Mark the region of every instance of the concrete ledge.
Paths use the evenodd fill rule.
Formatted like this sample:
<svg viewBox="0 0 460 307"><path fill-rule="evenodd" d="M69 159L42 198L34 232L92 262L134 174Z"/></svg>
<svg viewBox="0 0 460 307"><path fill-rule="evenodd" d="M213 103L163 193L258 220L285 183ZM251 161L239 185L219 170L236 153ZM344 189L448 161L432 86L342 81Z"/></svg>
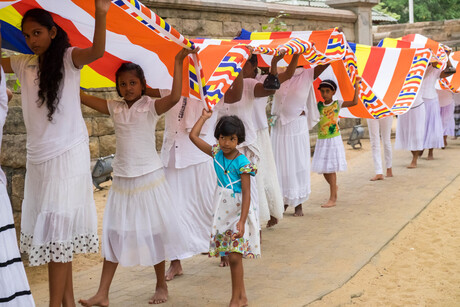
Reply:
<svg viewBox="0 0 460 307"><path fill-rule="evenodd" d="M142 2L147 6L151 8L157 8L178 9L187 10L210 11L218 13L225 13L266 16L276 16L282 11L288 14L285 18L297 18L301 17L312 20L320 20L331 21L331 15L338 21L353 22L357 19L357 15L350 11L337 9L320 8L296 6L280 4L259 2L255 1L232 1L227 3L208 0L189 0L179 1L177 0L173 2L169 0L148 0Z"/></svg>

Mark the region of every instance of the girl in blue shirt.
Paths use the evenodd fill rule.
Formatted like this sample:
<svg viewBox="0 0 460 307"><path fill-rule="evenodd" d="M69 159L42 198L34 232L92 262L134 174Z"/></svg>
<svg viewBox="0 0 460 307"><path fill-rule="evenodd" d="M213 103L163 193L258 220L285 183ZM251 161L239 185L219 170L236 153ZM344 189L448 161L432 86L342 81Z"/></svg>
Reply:
<svg viewBox="0 0 460 307"><path fill-rule="evenodd" d="M229 306L246 306L248 302L244 286L242 258L255 258L260 256L260 238L256 215L251 205L250 190L250 176L256 176L256 167L247 158L237 150L236 146L245 141L245 130L243 122L236 116L223 116L217 123L214 135L219 143L212 146L199 137L204 122L212 116L212 111L203 110L201 116L190 132L190 139L199 149L213 158L214 166L218 180L218 184L214 197L215 212L213 218L209 256L229 255L229 259L232 279L232 296Z"/></svg>

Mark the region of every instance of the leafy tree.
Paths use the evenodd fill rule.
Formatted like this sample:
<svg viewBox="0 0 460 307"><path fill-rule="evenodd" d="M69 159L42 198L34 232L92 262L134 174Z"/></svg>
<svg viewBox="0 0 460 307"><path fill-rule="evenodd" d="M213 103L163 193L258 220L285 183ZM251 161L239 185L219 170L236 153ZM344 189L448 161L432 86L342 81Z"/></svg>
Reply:
<svg viewBox="0 0 460 307"><path fill-rule="evenodd" d="M414 0L414 22L425 21L430 21L452 19L456 19L460 18L460 1L456 0ZM405 23L409 21L409 17L408 0L382 0L377 9L383 12L388 12L396 14L400 16L399 21L401 23Z"/></svg>

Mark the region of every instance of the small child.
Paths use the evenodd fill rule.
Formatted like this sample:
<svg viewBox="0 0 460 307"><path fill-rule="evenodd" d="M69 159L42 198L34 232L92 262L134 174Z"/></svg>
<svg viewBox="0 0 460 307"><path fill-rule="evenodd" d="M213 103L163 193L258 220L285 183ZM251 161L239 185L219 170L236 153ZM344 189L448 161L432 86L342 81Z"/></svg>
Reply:
<svg viewBox="0 0 460 307"><path fill-rule="evenodd" d="M210 256L228 255L229 259L232 279L232 296L229 306L247 306L248 302L244 285L242 257L249 258L255 258L260 256L260 238L256 214L251 203L250 182L250 176L255 176L256 168L245 155L241 154L237 149L237 145L245 141L245 128L243 122L236 116L222 116L216 126L214 136L218 140L218 144L212 146L199 137L204 124L212 115L211 111L203 110L201 116L190 132L190 140L200 149L214 159L214 166L218 180L218 185L214 195L215 212L213 222L209 252Z"/></svg>
<svg viewBox="0 0 460 307"><path fill-rule="evenodd" d="M333 101L333 97L337 89L336 83L331 80L325 80L320 83L319 89L324 102L320 101L318 107L320 113L320 117L318 135L318 139L316 143L312 164L312 171L323 175L330 186L330 197L328 202L320 207L327 208L336 206L337 195L336 172L346 170L347 166L343 144L338 124L339 111L341 107L351 107L358 103L359 86L361 78L357 77L354 85L355 92L353 101L347 101L341 102L337 100Z"/></svg>
<svg viewBox="0 0 460 307"><path fill-rule="evenodd" d="M116 141L116 154L113 163L113 181L109 194L103 219L102 252L104 261L100 285L96 294L88 300L78 300L82 306L108 306L110 286L118 265L127 266L141 265L146 266L154 266L157 279L155 295L150 299L149 304L159 304L167 301L168 293L165 277L165 259L182 259L192 254L179 221L176 204L171 200L171 192L166 180L162 163L156 149L155 128L160 115L166 112L178 102L181 96L183 61L190 52L198 52L198 48L193 51L182 49L176 56L171 94L156 100L144 95L146 90L146 82L142 68L138 65L131 63L123 63L116 73L116 90L123 99L119 101L102 99L81 93L82 103L100 112L111 116L114 122Z"/></svg>

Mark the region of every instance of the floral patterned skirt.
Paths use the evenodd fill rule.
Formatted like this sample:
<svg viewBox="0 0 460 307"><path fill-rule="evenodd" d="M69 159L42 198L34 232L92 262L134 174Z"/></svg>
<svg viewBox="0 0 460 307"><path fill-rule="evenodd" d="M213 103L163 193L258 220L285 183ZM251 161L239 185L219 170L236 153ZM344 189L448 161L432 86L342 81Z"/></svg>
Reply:
<svg viewBox="0 0 460 307"><path fill-rule="evenodd" d="M209 251L209 255L217 257L222 254L227 255L233 252L240 253L246 258L255 258L260 257L260 235L256 216L252 202L250 206L248 216L245 225L245 231L243 237L233 240L232 235L238 232L236 226L240 218L241 213L242 193L233 193L233 190L218 186L214 195L214 204L216 209L213 218L213 224Z"/></svg>

